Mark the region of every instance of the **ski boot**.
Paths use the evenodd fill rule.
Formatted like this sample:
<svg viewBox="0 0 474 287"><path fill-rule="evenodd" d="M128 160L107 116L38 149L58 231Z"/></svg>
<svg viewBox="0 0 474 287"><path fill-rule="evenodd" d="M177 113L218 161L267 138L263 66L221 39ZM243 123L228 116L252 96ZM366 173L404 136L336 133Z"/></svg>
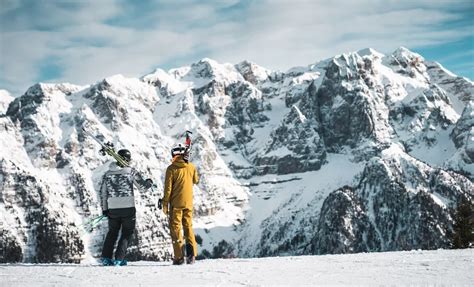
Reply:
<svg viewBox="0 0 474 287"><path fill-rule="evenodd" d="M101 262L103 266L112 266L114 265L114 261L113 260L109 258L103 257L102 259L101 257Z"/></svg>
<svg viewBox="0 0 474 287"><path fill-rule="evenodd" d="M194 264L195 262L194 249L192 245L188 243L185 246L185 252L187 256L186 260L187 264Z"/></svg>
<svg viewBox="0 0 474 287"><path fill-rule="evenodd" d="M127 260L124 259L120 260L116 259L114 262L114 265L117 266L126 266L127 264Z"/></svg>
<svg viewBox="0 0 474 287"><path fill-rule="evenodd" d="M181 259L174 259L173 261L173 265L181 265L185 263L185 262L184 258L179 258Z"/></svg>
<svg viewBox="0 0 474 287"><path fill-rule="evenodd" d="M188 256L186 260L186 263L189 264L194 264L195 262L195 256Z"/></svg>

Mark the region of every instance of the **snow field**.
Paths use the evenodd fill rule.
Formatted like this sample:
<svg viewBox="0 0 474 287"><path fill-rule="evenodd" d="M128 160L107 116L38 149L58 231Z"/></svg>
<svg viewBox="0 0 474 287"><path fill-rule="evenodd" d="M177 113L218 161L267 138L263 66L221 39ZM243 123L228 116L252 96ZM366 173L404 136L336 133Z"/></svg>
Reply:
<svg viewBox="0 0 474 287"><path fill-rule="evenodd" d="M0 279L3 286L154 286L185 285L199 286L204 285L218 286L255 285L285 285L289 286L308 285L453 285L471 285L474 280L474 249L457 250L414 251L336 255L287 257L273 257L250 259L223 259L199 261L193 265L172 266L170 262L131 262L126 267L106 267L90 265L50 264L0 264Z"/></svg>

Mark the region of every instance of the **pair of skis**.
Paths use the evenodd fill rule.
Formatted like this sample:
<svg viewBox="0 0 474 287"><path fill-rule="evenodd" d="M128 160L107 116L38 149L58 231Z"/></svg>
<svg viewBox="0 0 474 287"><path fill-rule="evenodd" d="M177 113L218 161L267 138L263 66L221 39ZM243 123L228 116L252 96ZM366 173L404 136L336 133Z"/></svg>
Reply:
<svg viewBox="0 0 474 287"><path fill-rule="evenodd" d="M186 162L188 162L190 154L191 146L191 138L192 132L188 130L186 130L185 135L185 147L184 158Z"/></svg>
<svg viewBox="0 0 474 287"><path fill-rule="evenodd" d="M85 134L89 136L101 145L101 151L100 149L101 154L105 156L106 155L112 156L120 165L125 167L129 166L129 163L116 152L113 143L109 142L105 142L105 143L102 142L95 136L90 132L85 129L83 126L82 130Z"/></svg>
<svg viewBox="0 0 474 287"><path fill-rule="evenodd" d="M89 136L101 145L101 151L100 149L101 154L105 156L106 155L112 156L120 165L125 166L129 166L129 163L118 154L115 150L113 143L109 142L104 143L98 139L98 138L88 131L83 126L82 130L85 134ZM190 154L192 140L191 139L192 132L188 130L186 130L185 135L185 150L184 154L186 159L188 159Z"/></svg>
<svg viewBox="0 0 474 287"><path fill-rule="evenodd" d="M87 135L93 139L102 146L100 151L102 155L106 155L110 156L116 160L121 166L125 167L129 167L129 162L120 156L115 150L114 144L109 141L104 143L95 136L84 127L82 127L82 131ZM90 219L83 224L82 227L85 231L90 232L103 220L107 217L103 215L101 215ZM188 161L190 153L192 140L191 139L192 132L186 129L185 136L185 160ZM162 199L160 198L158 202L158 207L161 211L162 207ZM157 187L155 184L152 184L152 190Z"/></svg>

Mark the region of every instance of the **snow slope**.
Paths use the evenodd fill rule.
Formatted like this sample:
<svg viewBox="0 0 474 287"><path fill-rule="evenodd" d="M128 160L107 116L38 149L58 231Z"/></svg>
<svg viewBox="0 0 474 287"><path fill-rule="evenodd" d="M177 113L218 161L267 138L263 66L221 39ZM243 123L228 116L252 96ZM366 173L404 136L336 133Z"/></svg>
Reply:
<svg viewBox="0 0 474 287"><path fill-rule="evenodd" d="M372 253L365 253L346 255L305 256L289 257L272 257L253 259L219 259L198 261L195 265L173 266L168 262L150 262L144 261L134 262L125 267L106 267L86 265L56 264L0 264L0 279L4 286L140 286L200 285L225 286L285 285L289 286L308 285L447 285L471 285L474 280L474 248L465 250L448 250Z"/></svg>
<svg viewBox="0 0 474 287"><path fill-rule="evenodd" d="M13 101L14 97L12 97L8 91L1 89L0 90L0 114L4 114L6 111L11 101Z"/></svg>

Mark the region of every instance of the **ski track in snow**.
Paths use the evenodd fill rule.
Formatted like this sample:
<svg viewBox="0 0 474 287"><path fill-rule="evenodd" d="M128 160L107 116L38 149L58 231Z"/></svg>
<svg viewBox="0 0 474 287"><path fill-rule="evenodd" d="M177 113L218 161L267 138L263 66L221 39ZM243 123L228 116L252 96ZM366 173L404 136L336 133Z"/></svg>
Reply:
<svg viewBox="0 0 474 287"><path fill-rule="evenodd" d="M174 266L167 262L131 262L125 267L106 267L91 265L53 264L0 264L0 276L1 286L112 286L125 285L129 286L190 285L221 285L225 286L252 285L387 285L471 285L474 280L474 249L458 250L412 251L377 253L361 253L357 254L287 257L272 257L252 259L220 259L199 261L193 265Z"/></svg>

